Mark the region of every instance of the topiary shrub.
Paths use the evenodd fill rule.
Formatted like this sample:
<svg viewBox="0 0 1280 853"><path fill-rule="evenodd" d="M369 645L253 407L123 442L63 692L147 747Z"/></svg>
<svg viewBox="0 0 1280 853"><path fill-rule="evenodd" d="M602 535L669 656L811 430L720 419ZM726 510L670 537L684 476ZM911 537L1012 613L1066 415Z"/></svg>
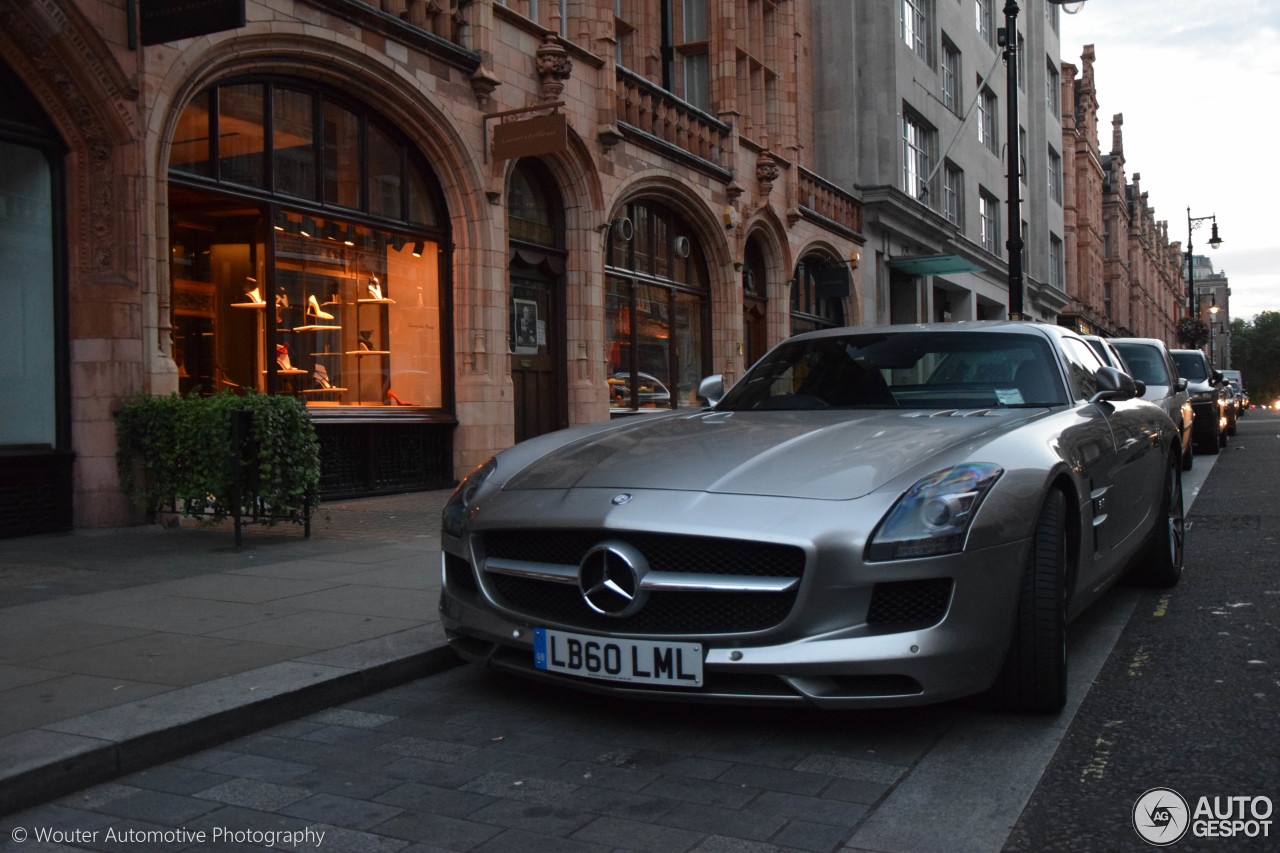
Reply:
<svg viewBox="0 0 1280 853"><path fill-rule="evenodd" d="M223 393L206 397L194 395L158 397L142 394L129 401L117 414L117 468L123 490L153 515L172 507L183 515L215 522L230 516L251 516L271 523L286 519L301 523L319 501L319 445L311 419L300 402L289 396ZM251 413L251 428L236 448L232 441L232 419L236 410Z"/></svg>

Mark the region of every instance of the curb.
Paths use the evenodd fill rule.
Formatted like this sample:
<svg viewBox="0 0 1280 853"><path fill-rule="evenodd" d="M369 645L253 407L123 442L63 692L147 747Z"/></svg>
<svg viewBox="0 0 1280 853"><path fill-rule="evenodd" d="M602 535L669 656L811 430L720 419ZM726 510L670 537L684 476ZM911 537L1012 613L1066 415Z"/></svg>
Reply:
<svg viewBox="0 0 1280 853"><path fill-rule="evenodd" d="M244 735L461 665L463 661L446 644L425 648L421 640L427 629L416 629L183 688L0 738L0 817ZM356 666L342 661L357 660Z"/></svg>

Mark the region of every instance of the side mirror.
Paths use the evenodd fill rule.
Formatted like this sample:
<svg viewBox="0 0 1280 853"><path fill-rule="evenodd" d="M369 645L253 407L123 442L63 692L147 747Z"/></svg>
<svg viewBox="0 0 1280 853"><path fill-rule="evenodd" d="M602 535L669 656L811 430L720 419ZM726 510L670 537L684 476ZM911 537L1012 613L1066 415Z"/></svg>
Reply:
<svg viewBox="0 0 1280 853"><path fill-rule="evenodd" d="M1096 403L1102 401L1121 401L1131 399L1139 395L1136 382L1131 376L1113 367L1105 366L1098 369L1095 373L1098 391L1090 398L1089 403Z"/></svg>
<svg viewBox="0 0 1280 853"><path fill-rule="evenodd" d="M715 374L701 379L698 389L698 396L707 400L713 406L719 402L723 397L725 393L724 378L722 374Z"/></svg>
<svg viewBox="0 0 1280 853"><path fill-rule="evenodd" d="M1178 377L1175 384L1177 392L1183 392L1187 390L1188 386L1188 382L1186 378L1182 377Z"/></svg>

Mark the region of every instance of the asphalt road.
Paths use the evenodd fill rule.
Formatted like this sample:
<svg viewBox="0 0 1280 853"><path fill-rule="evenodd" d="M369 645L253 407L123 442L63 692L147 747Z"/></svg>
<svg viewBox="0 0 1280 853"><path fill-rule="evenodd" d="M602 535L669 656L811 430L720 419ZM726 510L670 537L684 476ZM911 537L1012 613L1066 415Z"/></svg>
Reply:
<svg viewBox="0 0 1280 853"><path fill-rule="evenodd" d="M1166 849L1208 851L1280 850L1280 810L1272 814L1272 804L1280 804L1280 563L1275 552L1280 531L1280 413L1255 409L1238 423L1237 433L1220 455L1188 518L1186 572L1173 591L1142 590L1133 614L1005 846L1005 851L1116 851L1152 849L1135 830L1134 805L1150 789L1170 789L1145 800L1136 820Z"/></svg>

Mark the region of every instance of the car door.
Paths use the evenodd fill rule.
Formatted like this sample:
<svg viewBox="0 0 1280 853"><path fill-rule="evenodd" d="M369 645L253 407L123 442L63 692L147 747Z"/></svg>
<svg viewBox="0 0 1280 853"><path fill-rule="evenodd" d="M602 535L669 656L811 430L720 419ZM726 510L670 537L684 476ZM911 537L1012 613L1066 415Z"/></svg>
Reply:
<svg viewBox="0 0 1280 853"><path fill-rule="evenodd" d="M1127 559L1140 535L1149 528L1149 515L1158 510L1160 490L1163 486L1164 474L1157 415L1150 403L1136 398L1122 401L1102 401L1088 405L1107 426L1112 438L1112 453L1108 460L1101 460L1089 471L1092 487L1096 556L1099 573L1109 573L1118 560ZM1064 338L1062 342L1082 399L1086 400L1097 392L1095 373L1102 365L1093 351L1085 342L1076 338Z"/></svg>

